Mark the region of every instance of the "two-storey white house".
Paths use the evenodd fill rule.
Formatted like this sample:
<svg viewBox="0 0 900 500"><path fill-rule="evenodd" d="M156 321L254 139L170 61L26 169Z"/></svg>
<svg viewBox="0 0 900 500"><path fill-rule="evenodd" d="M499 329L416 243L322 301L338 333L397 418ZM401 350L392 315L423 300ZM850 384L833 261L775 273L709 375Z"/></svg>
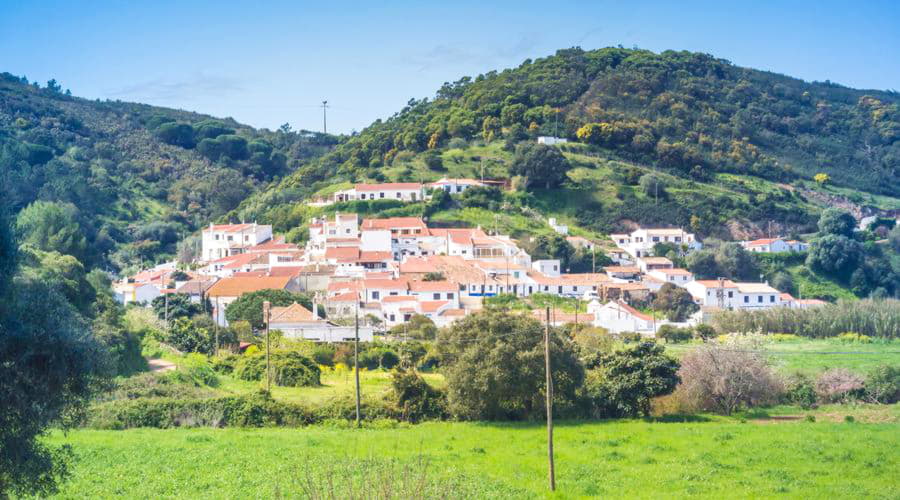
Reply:
<svg viewBox="0 0 900 500"><path fill-rule="evenodd" d="M658 243L669 243L679 246L683 246L690 250L700 249L702 246L693 233L689 233L681 229L650 229L640 228L628 234L614 234L610 235L616 245L624 250L632 256L638 258L653 255L653 247Z"/></svg>
<svg viewBox="0 0 900 500"><path fill-rule="evenodd" d="M253 223L243 223L241 224L210 225L202 231L202 244L201 259L206 262L242 253L247 249L272 239L272 226Z"/></svg>

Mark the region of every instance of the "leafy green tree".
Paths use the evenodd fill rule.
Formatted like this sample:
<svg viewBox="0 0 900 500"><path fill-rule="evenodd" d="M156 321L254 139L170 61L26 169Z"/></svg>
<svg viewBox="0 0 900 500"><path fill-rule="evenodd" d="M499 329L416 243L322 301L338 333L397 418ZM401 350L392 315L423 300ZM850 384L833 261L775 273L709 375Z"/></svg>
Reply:
<svg viewBox="0 0 900 500"><path fill-rule="evenodd" d="M656 337L664 340L666 344L673 343L680 343L687 342L692 338L693 334L690 328L682 328L674 326L670 324L665 324L660 326L656 334Z"/></svg>
<svg viewBox="0 0 900 500"><path fill-rule="evenodd" d="M390 335L398 338L424 340L434 340L437 334L438 329L432 320L425 316L420 314L413 314L410 319L402 324L394 326L390 331Z"/></svg>
<svg viewBox="0 0 900 500"><path fill-rule="evenodd" d="M466 189L460 196L460 204L464 207L471 207L484 208L492 210L498 210L503 196L499 188L492 186L477 186Z"/></svg>
<svg viewBox="0 0 900 500"><path fill-rule="evenodd" d="M533 253L534 258L542 258L559 259L563 270L568 268L572 257L575 253L574 247L568 242L564 236L556 233L550 234L543 234L535 238Z"/></svg>
<svg viewBox="0 0 900 500"><path fill-rule="evenodd" d="M694 328L694 333L696 337L700 339L704 342L706 342L716 337L717 335L715 328L710 325L703 323L699 323Z"/></svg>
<svg viewBox="0 0 900 500"><path fill-rule="evenodd" d="M247 321L257 331L264 329L263 302L269 301L272 307L285 307L297 302L307 309L312 310L312 302L308 296L284 290L267 289L244 294L229 305L225 311L226 318L229 323L240 321Z"/></svg>
<svg viewBox="0 0 900 500"><path fill-rule="evenodd" d="M447 378L448 404L450 413L457 418L468 420L530 420L543 418L545 379L544 364L543 325L531 317L492 311L483 311L465 317L439 333L436 345ZM551 333L551 358L554 400L558 410L571 407L575 401L577 388L582 384L584 370L577 357L575 345L554 329Z"/></svg>
<svg viewBox="0 0 900 500"><path fill-rule="evenodd" d="M863 248L860 243L845 236L829 234L812 242L806 261L807 266L815 270L839 276L847 277L856 269L863 257Z"/></svg>
<svg viewBox="0 0 900 500"><path fill-rule="evenodd" d="M21 274L32 278L55 288L62 293L71 304L84 316L92 316L91 308L95 298L95 291L89 282L83 264L71 255L63 255L57 252L44 252L25 245L20 250L20 257L22 265Z"/></svg>
<svg viewBox="0 0 900 500"><path fill-rule="evenodd" d="M156 132L157 137L162 141L167 144L173 145L188 149L194 148L195 144L194 129L190 124L173 122L168 122L162 124L157 127Z"/></svg>
<svg viewBox="0 0 900 500"><path fill-rule="evenodd" d="M655 310L665 312L669 320L675 322L683 322L693 313L697 311L699 307L693 300L692 296L686 290L671 283L665 283L655 294L652 306Z"/></svg>
<svg viewBox="0 0 900 500"><path fill-rule="evenodd" d="M510 169L511 174L526 177L526 187L538 185L548 189L560 186L567 178L566 174L571 167L568 161L557 148L533 143L520 144L516 149Z"/></svg>
<svg viewBox="0 0 900 500"><path fill-rule="evenodd" d="M758 267L752 255L738 243L732 242L723 244L719 247L716 253L716 261L718 270L723 276L739 280L755 280L759 278L760 272Z"/></svg>
<svg viewBox="0 0 900 500"><path fill-rule="evenodd" d="M650 402L652 398L672 393L680 380L677 374L679 367L679 362L666 354L663 346L648 342L643 342L637 345L606 353L600 353L586 363L589 369L588 381L586 385L587 394L593 405L595 414L602 416L631 417L650 414Z"/></svg>
<svg viewBox="0 0 900 500"><path fill-rule="evenodd" d="M13 279L17 265L16 246L8 220L5 203L0 203L0 399L3 403L0 407L0 497L37 495L48 496L57 491L58 482L67 476L69 455L66 449L49 446L40 438L51 425L68 425L64 416L86 405L102 377L104 352L92 336L87 324L57 290L41 282L26 278Z"/></svg>
<svg viewBox="0 0 900 500"><path fill-rule="evenodd" d="M172 293L154 298L151 305L158 318L173 320L177 318L185 317L189 318L195 315L201 314L212 309L208 308L204 312L203 304L192 302L189 295L180 293Z"/></svg>
<svg viewBox="0 0 900 500"><path fill-rule="evenodd" d="M791 274L785 271L779 271L774 274L771 280L771 285L778 290L787 293L795 293L796 290L793 278Z"/></svg>
<svg viewBox="0 0 900 500"><path fill-rule="evenodd" d="M42 201L36 201L28 206L19 213L16 224L21 244L25 244L44 251L53 251L72 256L82 262L87 261L87 241L85 237L85 232L79 221L78 209L73 204Z"/></svg>
<svg viewBox="0 0 900 500"><path fill-rule="evenodd" d="M891 246L895 253L900 253L900 224L898 224L889 232L888 239Z"/></svg>
<svg viewBox="0 0 900 500"><path fill-rule="evenodd" d="M659 199L666 200L668 195L665 182L657 175L647 173L649 174L642 175L639 180L639 184L646 196L654 200Z"/></svg>
<svg viewBox="0 0 900 500"><path fill-rule="evenodd" d="M714 279L722 275L719 271L715 253L711 250L703 249L690 253L686 258L687 268L693 273L696 279Z"/></svg>
<svg viewBox="0 0 900 500"><path fill-rule="evenodd" d="M823 211L818 222L818 227L821 234L826 235L836 235L848 237L852 237L856 225L856 221L850 213L836 208L830 208Z"/></svg>

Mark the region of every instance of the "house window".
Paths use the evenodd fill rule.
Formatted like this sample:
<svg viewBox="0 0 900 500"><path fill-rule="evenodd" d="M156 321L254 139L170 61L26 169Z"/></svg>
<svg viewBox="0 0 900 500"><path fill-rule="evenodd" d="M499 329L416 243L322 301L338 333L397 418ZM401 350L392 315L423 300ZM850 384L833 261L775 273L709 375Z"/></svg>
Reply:
<svg viewBox="0 0 900 500"><path fill-rule="evenodd" d="M372 299L374 300L378 300L380 297L380 292L376 291L373 291L372 294Z"/></svg>
<svg viewBox="0 0 900 500"><path fill-rule="evenodd" d="M391 322L395 321L395 316L394 314L390 314L389 318Z"/></svg>
<svg viewBox="0 0 900 500"><path fill-rule="evenodd" d="M228 241L233 241L233 236L229 235L227 238Z"/></svg>
<svg viewBox="0 0 900 500"><path fill-rule="evenodd" d="M440 298L440 293L434 293L433 296L433 300L439 300Z"/></svg>
<svg viewBox="0 0 900 500"><path fill-rule="evenodd" d="M219 234L215 234L214 238L216 239L214 240L218 240L220 239L220 235Z"/></svg>
<svg viewBox="0 0 900 500"><path fill-rule="evenodd" d="M775 298L773 294L771 297L770 295L770 302L773 303L775 302Z"/></svg>
<svg viewBox="0 0 900 500"><path fill-rule="evenodd" d="M394 291L393 291L389 293L389 295L394 296L398 295L398 292Z"/></svg>
<svg viewBox="0 0 900 500"><path fill-rule="evenodd" d="M379 192L379 197L382 198L384 198L385 193L381 192L380 194Z"/></svg>
<svg viewBox="0 0 900 500"><path fill-rule="evenodd" d="M401 197L401 193L399 192L396 193L396 198L400 199Z"/></svg>
<svg viewBox="0 0 900 500"><path fill-rule="evenodd" d="M728 296L729 298L733 298L733 291L729 291L728 294Z"/></svg>
<svg viewBox="0 0 900 500"><path fill-rule="evenodd" d="M454 299L454 293L448 293L447 295L447 299L451 300Z"/></svg>
<svg viewBox="0 0 900 500"><path fill-rule="evenodd" d="M744 296L744 301L745 303L749 303L749 296Z"/></svg>
<svg viewBox="0 0 900 500"><path fill-rule="evenodd" d="M659 242L659 237L655 236L653 238L652 236L652 241L655 242Z"/></svg>
<svg viewBox="0 0 900 500"><path fill-rule="evenodd" d="M558 293L561 294L562 294L563 288L562 286L558 286Z"/></svg>
<svg viewBox="0 0 900 500"><path fill-rule="evenodd" d="M763 298L761 295L757 297L758 300L757 301L758 303L762 303L763 302Z"/></svg>

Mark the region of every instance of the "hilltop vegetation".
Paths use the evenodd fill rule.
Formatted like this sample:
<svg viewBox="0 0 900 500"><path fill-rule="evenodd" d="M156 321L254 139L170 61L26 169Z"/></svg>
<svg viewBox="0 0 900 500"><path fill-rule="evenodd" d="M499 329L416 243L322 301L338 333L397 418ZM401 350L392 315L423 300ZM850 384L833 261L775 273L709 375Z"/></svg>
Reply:
<svg viewBox="0 0 900 500"><path fill-rule="evenodd" d="M338 141L335 137L305 132L292 132L287 125L274 132L253 129L229 119L217 119L196 113L116 101L91 101L74 97L53 80L44 87L4 72L0 77L0 175L10 186L4 194L14 214L37 201L47 202L41 210L67 213L68 229L83 238L84 253L76 256L85 264L126 268L175 254L178 239L238 205L248 195L331 148Z"/></svg>
<svg viewBox="0 0 900 500"><path fill-rule="evenodd" d="M444 84L433 99L411 100L407 106L385 121L379 120L326 155L299 168L267 192L250 198L232 216L259 217L285 231L304 223L295 204L340 181L433 180L443 175L519 179L517 198L497 200L514 208L527 207L537 214L564 216L570 224L598 234L620 229L631 223L680 225L708 235L730 238L764 235L766 227L785 234L811 232L821 206L841 204L861 215L880 209L900 209L900 125L896 93L854 90L828 83L808 83L793 78L740 67L705 54L667 51L657 55L649 51L614 48L586 51L575 48L505 70ZM570 165L565 176L548 191L546 182L535 182L517 159L516 147L541 135L558 135L580 143L561 147ZM456 216L438 217L450 223Z"/></svg>

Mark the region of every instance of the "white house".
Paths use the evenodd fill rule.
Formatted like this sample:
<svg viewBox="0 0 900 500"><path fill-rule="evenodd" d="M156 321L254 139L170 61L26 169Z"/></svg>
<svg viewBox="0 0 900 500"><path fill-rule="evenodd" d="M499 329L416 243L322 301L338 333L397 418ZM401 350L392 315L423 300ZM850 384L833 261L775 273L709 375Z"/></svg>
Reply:
<svg viewBox="0 0 900 500"><path fill-rule="evenodd" d="M669 269L673 269L674 265L672 261L665 257L645 256L637 259L638 266L642 272L647 273L656 270Z"/></svg>
<svg viewBox="0 0 900 500"><path fill-rule="evenodd" d="M654 336L656 323L654 318L635 309L622 301L611 301L603 305L594 299L588 306L588 312L594 315L593 325L604 328L611 333L636 332L646 336Z"/></svg>
<svg viewBox="0 0 900 500"><path fill-rule="evenodd" d="M483 187L488 185L477 180L461 178L457 179L443 178L428 185L431 189L440 189L445 191L450 194L459 194L472 187Z"/></svg>
<svg viewBox="0 0 900 500"><path fill-rule="evenodd" d="M666 268L662 269L653 269L646 274L667 283L671 283L682 287L691 281L693 281L693 274L689 271L685 269L675 268Z"/></svg>
<svg viewBox="0 0 900 500"><path fill-rule="evenodd" d="M696 239L694 234L685 231L681 229L646 229L642 228L636 230L629 234L609 234L618 247L623 249L632 256L637 258L653 255L653 247L658 243L669 243L679 246L683 246L690 250L700 249L702 246Z"/></svg>
<svg viewBox="0 0 900 500"><path fill-rule="evenodd" d="M557 259L548 259L544 260L532 261L532 268L542 274L548 277L557 277L561 274L560 261Z"/></svg>
<svg viewBox="0 0 900 500"><path fill-rule="evenodd" d="M567 138L563 138L551 136L539 136L536 143L544 145L551 146L559 144L564 144L568 142Z"/></svg>
<svg viewBox="0 0 900 500"><path fill-rule="evenodd" d="M270 312L269 329L282 331L286 338L310 340L320 342L342 342L354 340L356 335L355 326L338 326L319 318L317 314L317 305L314 305L314 311L310 311L296 302L288 307L272 307ZM360 341L369 342L373 340L373 327L360 325L358 334Z"/></svg>
<svg viewBox="0 0 900 500"><path fill-rule="evenodd" d="M398 200L406 202L424 201L424 186L420 183L382 183L380 184L356 184L354 187L347 190L339 191L334 194L334 200L337 202L357 200Z"/></svg>
<svg viewBox="0 0 900 500"><path fill-rule="evenodd" d="M722 280L695 280L687 283L684 287L691 295L696 303L702 307L716 307L724 309L733 309L739 304L739 291L737 285L731 280L724 279Z"/></svg>
<svg viewBox="0 0 900 500"><path fill-rule="evenodd" d="M201 260L210 261L242 253L248 248L258 245L272 238L272 226L253 223L242 224L210 225L202 231L202 245Z"/></svg>
<svg viewBox="0 0 900 500"><path fill-rule="evenodd" d="M214 312L213 316L219 325L227 326L225 311L230 304L246 293L268 289L283 289L293 291L299 291L299 284L290 276L259 277L253 276L222 278L207 290L206 294L211 302Z"/></svg>
<svg viewBox="0 0 900 500"><path fill-rule="evenodd" d="M563 235L568 235L569 229L567 225L563 224L559 224L556 218L548 218L548 225L557 233Z"/></svg>
<svg viewBox="0 0 900 500"><path fill-rule="evenodd" d="M741 242L741 245L750 252L763 253L770 253L787 252L791 250L791 249L787 242L780 238L766 238L750 241Z"/></svg>
<svg viewBox="0 0 900 500"><path fill-rule="evenodd" d="M737 308L744 309L763 309L782 305L779 291L765 283L736 283L740 297Z"/></svg>

